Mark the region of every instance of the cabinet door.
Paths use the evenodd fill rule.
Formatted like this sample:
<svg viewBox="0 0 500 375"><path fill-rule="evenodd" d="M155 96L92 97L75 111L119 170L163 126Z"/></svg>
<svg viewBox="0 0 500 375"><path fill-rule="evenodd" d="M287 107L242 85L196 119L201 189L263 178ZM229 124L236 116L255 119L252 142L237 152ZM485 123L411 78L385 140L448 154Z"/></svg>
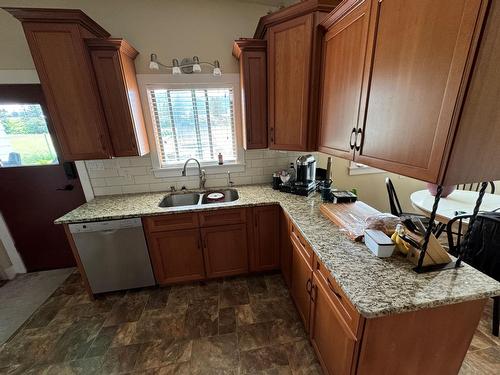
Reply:
<svg viewBox="0 0 500 375"><path fill-rule="evenodd" d="M159 284L205 279L203 252L198 228L183 230L149 233L148 238L149 250L156 279Z"/></svg>
<svg viewBox="0 0 500 375"><path fill-rule="evenodd" d="M142 110L140 102L134 62L137 52L126 41L119 39L93 39L87 41L106 117L113 149L113 155L117 157L132 156L139 156L149 152Z"/></svg>
<svg viewBox="0 0 500 375"><path fill-rule="evenodd" d="M290 20L269 28L267 35L268 47L269 130L270 148L288 150L305 151L308 147L308 117L310 89L309 91L312 45L313 15L310 14Z"/></svg>
<svg viewBox="0 0 500 375"><path fill-rule="evenodd" d="M248 260L246 224L236 224L232 225L228 225L201 229L207 275L209 277L217 277L240 274L248 272Z"/></svg>
<svg viewBox="0 0 500 375"><path fill-rule="evenodd" d="M279 225L280 235L280 261L281 271L283 275L285 282L289 288L291 288L292 276L292 245L290 235L290 225L288 215L280 208L280 221Z"/></svg>
<svg viewBox="0 0 500 375"><path fill-rule="evenodd" d="M443 159L459 91L464 80L464 72L480 6L482 0L427 0L402 2L398 0L372 0L371 21L369 36L369 47L372 63L368 97L362 139L358 140L359 152L355 156L355 160L372 166L427 181L436 182Z"/></svg>
<svg viewBox="0 0 500 375"><path fill-rule="evenodd" d="M360 103L362 94L364 65L368 31L370 0L365 0L346 14L341 16L328 30L324 37L323 48L321 110L319 140L319 150L336 156L353 159L355 132L358 126L358 121L360 114Z"/></svg>
<svg viewBox="0 0 500 375"><path fill-rule="evenodd" d="M252 271L261 271L279 269L280 264L279 249L279 206L275 205L267 206L253 208L254 230L254 243L251 264L252 262Z"/></svg>
<svg viewBox="0 0 500 375"><path fill-rule="evenodd" d="M310 335L312 344L316 352L325 373L325 374L346 375L351 373L351 368L356 346L356 338L350 330L330 298L329 293L324 284L314 274L313 279L311 330Z"/></svg>
<svg viewBox="0 0 500 375"><path fill-rule="evenodd" d="M236 41L233 46L233 55L239 59L240 67L240 77L242 98L242 117L244 128L244 145L245 149L262 149L268 147L267 106L267 44L265 40L255 39L241 39Z"/></svg>
<svg viewBox="0 0 500 375"><path fill-rule="evenodd" d="M103 110L90 59L80 28L77 24L60 23L39 23L29 22L23 24L24 29L42 87L46 98L47 104L64 159L69 160L98 159L109 158L112 153Z"/></svg>
<svg viewBox="0 0 500 375"><path fill-rule="evenodd" d="M304 258L297 244L292 240L293 253L292 256L292 280L291 295L304 324L306 331L310 330L309 329L310 305L310 291L312 287L312 269L308 260Z"/></svg>

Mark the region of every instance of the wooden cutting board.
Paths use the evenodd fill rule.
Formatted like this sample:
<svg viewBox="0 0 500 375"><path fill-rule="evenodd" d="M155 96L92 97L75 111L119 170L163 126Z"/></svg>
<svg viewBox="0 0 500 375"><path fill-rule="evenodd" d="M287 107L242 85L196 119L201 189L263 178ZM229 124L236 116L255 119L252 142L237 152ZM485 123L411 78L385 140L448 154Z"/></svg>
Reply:
<svg viewBox="0 0 500 375"><path fill-rule="evenodd" d="M346 234L355 241L360 241L363 239L365 226L365 219L372 215L380 213L381 212L368 205L360 201L357 201L353 203L342 203L338 204L328 203L324 203L320 205L320 210L322 214L338 226L346 231Z"/></svg>

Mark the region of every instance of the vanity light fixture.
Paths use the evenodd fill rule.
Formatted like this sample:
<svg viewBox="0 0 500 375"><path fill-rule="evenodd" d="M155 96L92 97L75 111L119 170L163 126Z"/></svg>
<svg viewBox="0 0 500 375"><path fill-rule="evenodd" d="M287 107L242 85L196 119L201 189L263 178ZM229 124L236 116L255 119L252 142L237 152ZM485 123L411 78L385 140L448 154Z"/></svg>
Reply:
<svg viewBox="0 0 500 375"><path fill-rule="evenodd" d="M149 67L152 70L159 70L161 67L172 70L172 74L176 75L183 74L200 73L202 70L201 65L208 65L214 68L212 72L214 76L221 76L222 72L220 67L220 63L217 59L213 63L200 61L196 55L192 58L185 58L179 63L179 59L173 59L171 67L162 63L158 61L156 54L152 53L150 56L150 60Z"/></svg>

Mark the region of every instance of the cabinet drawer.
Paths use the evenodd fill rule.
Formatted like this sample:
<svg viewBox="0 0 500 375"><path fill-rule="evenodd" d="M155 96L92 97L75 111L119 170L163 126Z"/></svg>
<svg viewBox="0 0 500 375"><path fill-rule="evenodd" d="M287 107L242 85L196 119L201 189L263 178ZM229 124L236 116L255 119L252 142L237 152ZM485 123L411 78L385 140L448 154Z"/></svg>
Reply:
<svg viewBox="0 0 500 375"><path fill-rule="evenodd" d="M291 221L290 223L290 236L293 242L295 242L299 249L300 249L302 253L309 263L312 268L313 265L313 254L314 254L312 249L308 242L305 240L303 236L295 225Z"/></svg>
<svg viewBox="0 0 500 375"><path fill-rule="evenodd" d="M323 284L334 304L356 337L357 334L358 326L360 318L360 315L344 293L341 288L327 269L318 259L315 262L314 272L317 277Z"/></svg>
<svg viewBox="0 0 500 375"><path fill-rule="evenodd" d="M203 227L225 225L242 223L246 223L246 209L242 208L236 209L228 209L200 212L199 216L200 226Z"/></svg>
<svg viewBox="0 0 500 375"><path fill-rule="evenodd" d="M167 215L157 216L143 218L143 222L147 232L156 232L170 230L190 229L198 227L198 215L195 213L175 213Z"/></svg>

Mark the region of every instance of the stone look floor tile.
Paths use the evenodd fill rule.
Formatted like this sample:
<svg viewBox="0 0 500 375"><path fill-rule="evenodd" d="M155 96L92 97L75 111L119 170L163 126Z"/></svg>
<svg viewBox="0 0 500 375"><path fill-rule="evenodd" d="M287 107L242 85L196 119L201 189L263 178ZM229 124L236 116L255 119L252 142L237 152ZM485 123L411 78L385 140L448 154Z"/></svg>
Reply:
<svg viewBox="0 0 500 375"><path fill-rule="evenodd" d="M75 273L44 303L9 341L0 347L0 374L112 374L117 373L140 374L210 374L311 375L322 373L299 317L280 274L251 275L163 288L149 288L126 292L108 293L91 302L86 294L79 275ZM460 372L461 375L500 374L500 339L491 335L491 303L488 303Z"/></svg>

